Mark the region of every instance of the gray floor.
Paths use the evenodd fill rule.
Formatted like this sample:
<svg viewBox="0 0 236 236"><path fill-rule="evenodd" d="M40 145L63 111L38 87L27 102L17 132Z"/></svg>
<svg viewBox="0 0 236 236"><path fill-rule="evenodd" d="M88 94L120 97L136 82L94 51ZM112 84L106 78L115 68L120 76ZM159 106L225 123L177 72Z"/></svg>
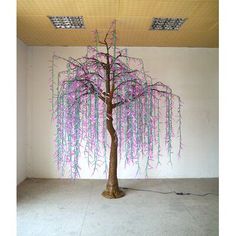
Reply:
<svg viewBox="0 0 236 236"><path fill-rule="evenodd" d="M18 188L17 226L18 236L68 236L72 235L95 236L124 236L129 235L152 236L160 235L167 236L178 236L205 235L209 236L218 235L218 196L209 195L205 197L191 196L179 196L172 194L165 195L148 192L139 192L130 190L126 190L126 196L122 198L110 200L104 198L100 195L105 185L105 180L76 180L26 179ZM218 179L167 179L165 180L120 180L120 186L141 189L148 189L162 191L172 191L203 193L210 192L218 193Z"/></svg>

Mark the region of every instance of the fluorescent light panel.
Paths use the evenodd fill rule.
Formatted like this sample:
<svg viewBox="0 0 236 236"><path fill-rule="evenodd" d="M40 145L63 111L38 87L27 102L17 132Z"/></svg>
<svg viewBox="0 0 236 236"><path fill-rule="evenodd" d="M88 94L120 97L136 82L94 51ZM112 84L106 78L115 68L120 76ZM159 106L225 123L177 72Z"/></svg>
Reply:
<svg viewBox="0 0 236 236"><path fill-rule="evenodd" d="M83 17L84 16L48 16L48 18L49 18L56 29L80 29L85 28Z"/></svg>
<svg viewBox="0 0 236 236"><path fill-rule="evenodd" d="M153 19L150 30L179 30L179 29L186 20L186 18L153 18Z"/></svg>

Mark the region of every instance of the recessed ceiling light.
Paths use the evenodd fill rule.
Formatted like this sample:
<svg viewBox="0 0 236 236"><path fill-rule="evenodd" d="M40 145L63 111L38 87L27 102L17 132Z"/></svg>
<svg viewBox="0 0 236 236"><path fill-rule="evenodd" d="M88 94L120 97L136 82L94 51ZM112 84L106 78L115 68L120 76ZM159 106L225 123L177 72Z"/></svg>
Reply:
<svg viewBox="0 0 236 236"><path fill-rule="evenodd" d="M186 20L186 18L153 18L152 24L150 30L178 30Z"/></svg>
<svg viewBox="0 0 236 236"><path fill-rule="evenodd" d="M84 16L48 16L48 18L49 18L56 29L78 29L85 28L83 17Z"/></svg>

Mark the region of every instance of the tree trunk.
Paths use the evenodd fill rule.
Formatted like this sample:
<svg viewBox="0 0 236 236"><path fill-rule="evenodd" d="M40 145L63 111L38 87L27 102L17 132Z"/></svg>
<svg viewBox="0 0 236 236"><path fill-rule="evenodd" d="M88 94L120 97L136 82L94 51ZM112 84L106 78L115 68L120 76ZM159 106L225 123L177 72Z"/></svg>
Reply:
<svg viewBox="0 0 236 236"><path fill-rule="evenodd" d="M104 197L112 199L113 198L119 198L124 196L125 195L123 191L119 189L117 175L117 154L118 140L116 132L113 126L112 111L112 107L110 103L107 108L107 128L110 134L111 138L110 160L109 165L109 173L106 189L102 194Z"/></svg>

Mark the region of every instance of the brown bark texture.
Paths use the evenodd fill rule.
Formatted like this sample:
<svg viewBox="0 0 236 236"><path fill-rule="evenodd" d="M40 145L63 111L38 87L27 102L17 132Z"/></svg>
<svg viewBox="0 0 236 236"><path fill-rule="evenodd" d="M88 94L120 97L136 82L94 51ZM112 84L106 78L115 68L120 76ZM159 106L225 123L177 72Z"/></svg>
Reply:
<svg viewBox="0 0 236 236"><path fill-rule="evenodd" d="M109 163L109 172L108 179L106 187L106 189L102 194L104 197L112 199L113 198L119 198L124 196L125 195L123 191L119 189L118 183L117 172L117 154L118 140L116 132L113 126L112 111L112 105L110 102L107 107L107 118L108 116L107 123L107 128L111 138L110 160Z"/></svg>
<svg viewBox="0 0 236 236"><path fill-rule="evenodd" d="M115 130L113 125L113 121L112 114L113 106L112 102L114 89L115 88L113 80L111 85L110 81L110 71L109 52L109 48L105 37L105 43L107 51L107 62L105 67L106 71L106 94L108 95L108 99L106 100L107 110L107 121L106 123L108 132L109 132L111 139L111 147L110 152L109 169L108 180L106 186L106 190L101 194L105 197L110 199L123 197L125 195L123 191L119 189L117 174L117 156L118 138Z"/></svg>

